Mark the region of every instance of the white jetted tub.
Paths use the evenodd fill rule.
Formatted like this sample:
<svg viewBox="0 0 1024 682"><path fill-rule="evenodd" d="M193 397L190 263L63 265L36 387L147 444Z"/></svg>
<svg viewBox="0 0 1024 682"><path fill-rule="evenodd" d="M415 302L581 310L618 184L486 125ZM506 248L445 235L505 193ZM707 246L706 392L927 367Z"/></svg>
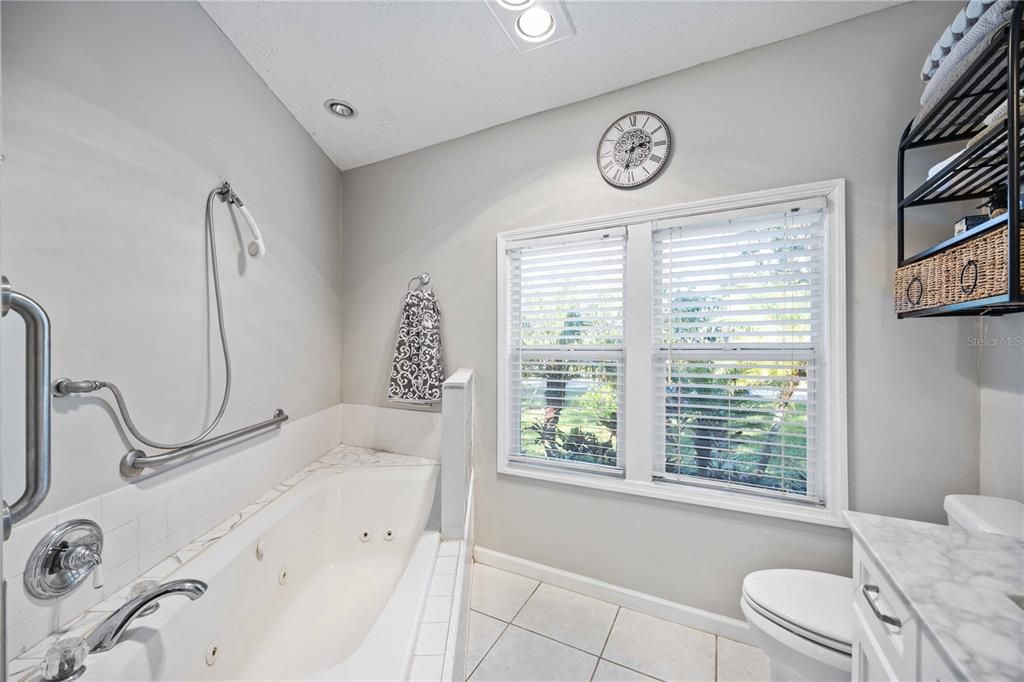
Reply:
<svg viewBox="0 0 1024 682"><path fill-rule="evenodd" d="M407 677L439 542L438 532L424 531L433 501L438 468L435 463L415 466L379 466L318 469L212 544L167 579L196 578L209 584L207 593L194 602L179 596L164 598L157 613L137 620L121 642L108 653L89 655L84 680L403 680Z"/></svg>

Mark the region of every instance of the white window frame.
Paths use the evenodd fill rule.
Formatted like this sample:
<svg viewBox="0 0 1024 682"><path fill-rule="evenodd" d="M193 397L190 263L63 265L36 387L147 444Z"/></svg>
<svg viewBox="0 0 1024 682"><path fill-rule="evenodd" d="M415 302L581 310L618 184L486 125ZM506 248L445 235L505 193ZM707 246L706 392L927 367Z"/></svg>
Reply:
<svg viewBox="0 0 1024 682"><path fill-rule="evenodd" d="M498 474L566 484L837 527L847 527L843 514L848 507L845 199L845 182L843 178L679 204L671 206L501 233L497 237L497 295L498 421L496 454ZM653 480L654 444L654 406L650 398L653 380L651 323L652 227L655 221L723 213L816 198L826 199L824 360L827 373L823 408L827 417L823 442L826 448L826 498L824 507L732 491ZM618 227L627 227L625 313L626 317L624 401L626 415L619 417L624 436L620 461L626 471L623 479L508 460L509 373L506 361L508 332L506 247L512 241Z"/></svg>

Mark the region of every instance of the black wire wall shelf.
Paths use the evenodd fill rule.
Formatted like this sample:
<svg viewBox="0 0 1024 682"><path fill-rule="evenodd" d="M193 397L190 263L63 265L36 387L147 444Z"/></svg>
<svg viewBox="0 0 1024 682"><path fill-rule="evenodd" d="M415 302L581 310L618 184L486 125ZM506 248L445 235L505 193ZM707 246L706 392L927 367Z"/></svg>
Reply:
<svg viewBox="0 0 1024 682"><path fill-rule="evenodd" d="M921 111L905 128L898 148L897 191L898 259L894 290L895 307L899 317L998 315L1024 311L1024 291L1021 287L1021 230L1008 227L1020 225L1021 134L1020 98L1022 65L1021 26L1024 4L1016 2L1008 24L993 33L958 80L934 104ZM911 256L905 254L906 210L916 207L989 198L1001 191L1006 191L1007 212ZM969 141L962 152L907 194L905 190L905 157L911 150L962 141ZM985 119L1004 101L1007 107L1006 118L989 126Z"/></svg>

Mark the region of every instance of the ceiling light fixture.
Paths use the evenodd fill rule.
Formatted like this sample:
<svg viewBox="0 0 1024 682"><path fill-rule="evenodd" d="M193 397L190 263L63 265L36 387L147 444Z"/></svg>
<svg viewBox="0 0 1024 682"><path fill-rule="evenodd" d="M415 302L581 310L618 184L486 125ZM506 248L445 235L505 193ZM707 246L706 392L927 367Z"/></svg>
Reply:
<svg viewBox="0 0 1024 682"><path fill-rule="evenodd" d="M530 42L542 42L548 39L554 33L556 25L554 16L549 12L538 7L531 7L522 13L517 19L515 25L516 30L521 38Z"/></svg>
<svg viewBox="0 0 1024 682"><path fill-rule="evenodd" d="M350 103L335 99L329 99L324 102L325 109L332 114L341 118L355 118L358 114L357 110Z"/></svg>
<svg viewBox="0 0 1024 682"><path fill-rule="evenodd" d="M525 9L532 5L535 0L496 0L499 5L504 8L511 11L520 11Z"/></svg>
<svg viewBox="0 0 1024 682"><path fill-rule="evenodd" d="M486 0L486 5L518 53L523 54L551 45L574 35L576 31L564 0Z"/></svg>

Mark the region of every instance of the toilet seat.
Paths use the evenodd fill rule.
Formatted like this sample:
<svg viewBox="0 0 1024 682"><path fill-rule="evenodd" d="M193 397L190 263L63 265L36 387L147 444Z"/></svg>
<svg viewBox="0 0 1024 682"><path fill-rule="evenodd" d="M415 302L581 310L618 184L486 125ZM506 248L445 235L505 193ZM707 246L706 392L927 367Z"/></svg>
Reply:
<svg viewBox="0 0 1024 682"><path fill-rule="evenodd" d="M849 656L852 652L852 608L854 585L850 578L812 571L792 569L774 569L754 572L748 575L743 581L743 599L748 606L759 615L794 635L842 655Z"/></svg>

